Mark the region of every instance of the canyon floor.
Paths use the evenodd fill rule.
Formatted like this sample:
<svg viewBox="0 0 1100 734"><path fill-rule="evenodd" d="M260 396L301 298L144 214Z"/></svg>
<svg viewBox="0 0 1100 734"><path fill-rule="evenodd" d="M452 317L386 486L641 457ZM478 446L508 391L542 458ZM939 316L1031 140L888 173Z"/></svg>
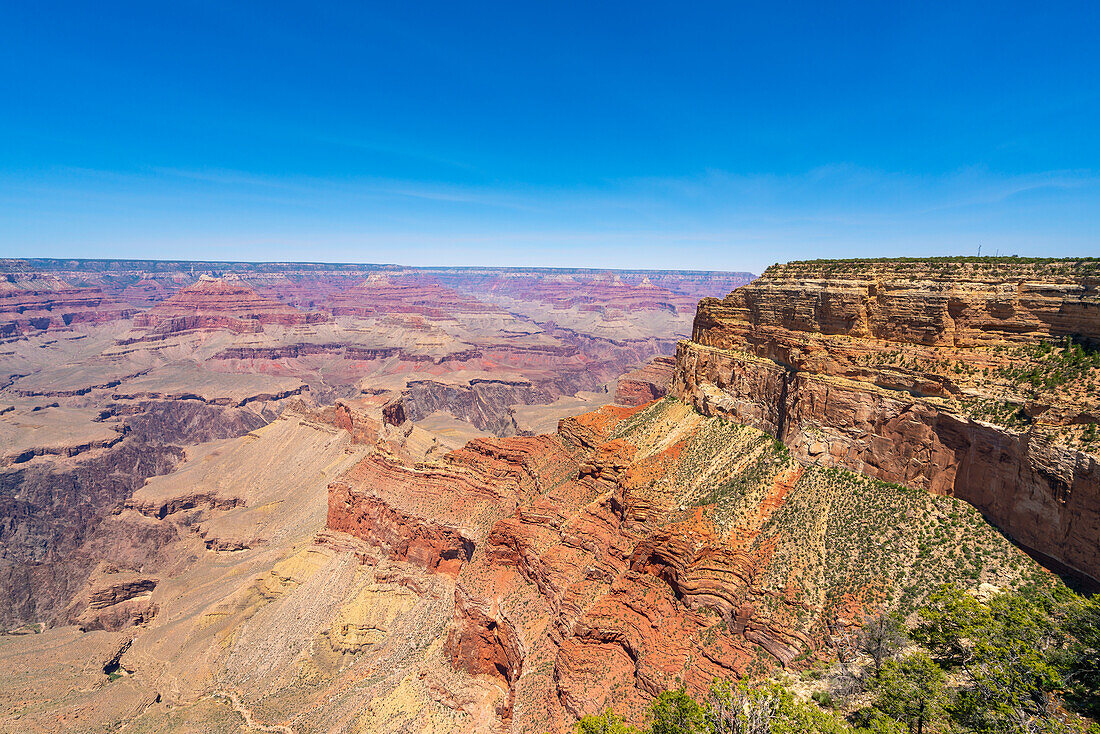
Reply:
<svg viewBox="0 0 1100 734"><path fill-rule="evenodd" d="M1014 588L1060 572L1095 580L1100 522L1093 383L1092 338L1100 336L1100 278L1081 265L901 270L874 264L778 266L748 285L749 274L425 269L362 266L4 261L8 284L0 296L0 580L0 729L6 731L559 732L608 706L637 721L662 689L820 666L867 615L886 609L909 615L941 582L982 590Z"/></svg>

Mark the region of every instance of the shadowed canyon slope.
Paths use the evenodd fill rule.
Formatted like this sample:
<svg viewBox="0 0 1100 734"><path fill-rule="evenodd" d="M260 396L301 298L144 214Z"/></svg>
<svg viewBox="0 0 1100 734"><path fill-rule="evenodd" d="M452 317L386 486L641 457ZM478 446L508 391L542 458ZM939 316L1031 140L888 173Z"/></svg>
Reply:
<svg viewBox="0 0 1100 734"><path fill-rule="evenodd" d="M803 669L835 656L834 641L879 609L911 612L941 582L1011 588L1049 574L1008 537L1080 573L1096 576L1095 400L1097 275L1093 264L989 262L792 263L697 309L692 340L673 346L693 314L679 303L721 275L544 273L489 269L332 273L255 266L239 285L290 308L327 315L318 323L261 322L251 331L209 321L170 331L125 320L12 339L3 427L7 515L4 563L26 577L6 615L27 625L0 639L0 722L18 730L147 732L259 730L293 732L566 732L578 717L611 706L637 723L659 691L683 685L698 694L713 680ZM191 272L132 268L134 280L84 263L91 287L178 292ZM128 474L79 468L86 462L122 462L125 449L153 453L128 485L88 493L80 477ZM60 521L46 527L31 522L46 505ZM69 491L35 476L74 476Z"/></svg>

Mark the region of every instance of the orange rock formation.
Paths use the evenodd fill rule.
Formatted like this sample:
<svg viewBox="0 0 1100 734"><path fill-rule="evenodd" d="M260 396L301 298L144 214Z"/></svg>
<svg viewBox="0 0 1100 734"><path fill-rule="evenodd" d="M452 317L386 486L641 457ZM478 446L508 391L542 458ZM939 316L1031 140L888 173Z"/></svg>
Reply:
<svg viewBox="0 0 1100 734"><path fill-rule="evenodd" d="M668 394L675 366L675 360L670 357L658 356L647 365L622 375L618 380L615 398L615 402L621 405L635 406L644 404Z"/></svg>
<svg viewBox="0 0 1100 734"><path fill-rule="evenodd" d="M197 329L225 329L235 333L260 332L265 324L298 325L324 322L331 318L326 314L315 312L304 312L274 300L259 295L255 290L239 281L234 281L204 277L194 284L182 289L162 303L135 317L135 326L168 333Z"/></svg>
<svg viewBox="0 0 1100 734"><path fill-rule="evenodd" d="M897 491L810 471L758 431L703 417L678 401L665 400L637 408L611 407L562 421L557 435L477 440L435 462L411 464L380 450L330 485L327 526L382 548L391 560L412 563L454 580L453 614L443 645L453 669L496 681L505 692L494 713L512 731L567 731L576 718L611 706L637 720L659 692L684 684L698 694L715 678L735 678L814 655L828 643L830 630L861 619L865 609L892 602L904 587L931 588L920 567L905 566L927 533L923 518L940 514L932 495L898 498ZM997 548L1001 558L1023 556L989 528L978 545ZM870 538L888 550L855 551Z"/></svg>

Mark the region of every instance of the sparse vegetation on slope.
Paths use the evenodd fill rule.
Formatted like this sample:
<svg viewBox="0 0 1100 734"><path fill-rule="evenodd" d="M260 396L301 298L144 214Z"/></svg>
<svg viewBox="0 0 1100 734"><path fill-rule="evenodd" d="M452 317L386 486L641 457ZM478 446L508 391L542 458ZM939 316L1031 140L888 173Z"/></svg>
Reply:
<svg viewBox="0 0 1100 734"><path fill-rule="evenodd" d="M894 634L896 641L879 659L872 659L867 644L836 666L828 687L815 689L810 696L773 679L733 684L716 680L698 701L682 689L662 692L650 708L645 734L774 734L800 733L845 734L949 732L968 733L1019 732L1061 734L1100 732L1100 726L1087 717L1100 713L1100 690L1097 686L1096 660L1100 658L1100 601L1084 599L1049 581L1025 587L1016 592L995 594L985 602L951 584L940 587L917 613L917 621L909 631L898 624ZM584 717L575 727L577 734L638 733L609 710L599 715ZM864 630L873 629L876 619L870 619Z"/></svg>
<svg viewBox="0 0 1100 734"><path fill-rule="evenodd" d="M722 543L744 549L754 560L755 585L763 594L753 602L777 624L801 630L821 640L832 625L853 623L872 610L895 610L907 616L943 583L958 583L970 589L985 583L1010 590L1052 578L968 504L960 500L872 479L840 468L802 467L784 446L762 432L719 418L706 418L682 441L675 460L645 486L655 496L672 496L681 510L673 519L683 521L699 510L722 536ZM683 405L671 399L658 402L621 423L614 435L643 445L648 434L663 435L663 427L675 423Z"/></svg>

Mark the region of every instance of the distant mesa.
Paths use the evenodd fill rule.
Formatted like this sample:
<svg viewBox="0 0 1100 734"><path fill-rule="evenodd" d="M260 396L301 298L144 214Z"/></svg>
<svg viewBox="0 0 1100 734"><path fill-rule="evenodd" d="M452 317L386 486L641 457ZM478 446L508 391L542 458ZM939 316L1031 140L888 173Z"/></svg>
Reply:
<svg viewBox="0 0 1100 734"><path fill-rule="evenodd" d="M494 272L477 277L467 273L460 283L457 278L444 276L444 282L455 281L460 288L521 300L541 301L561 310L600 311L615 309L627 311L644 310L660 310L676 313L693 313L699 300L698 285L685 280L681 274L652 271L647 275L630 274L626 277L620 273L558 273L548 276L533 271L520 273ZM728 291L749 281L751 274L725 274L713 288Z"/></svg>
<svg viewBox="0 0 1100 734"><path fill-rule="evenodd" d="M182 289L162 303L135 317L135 327L152 329L159 332L172 333L197 329L223 329L236 333L260 333L264 326L273 324L291 326L321 323L331 320L330 316L322 312L305 312L283 303L263 296L237 278L215 278L204 275L195 283Z"/></svg>
<svg viewBox="0 0 1100 734"><path fill-rule="evenodd" d="M104 293L100 288L75 286L54 276L36 274L25 276L9 274L0 280L0 338L13 338L71 327L76 324L99 324L130 317L136 311L126 304Z"/></svg>

